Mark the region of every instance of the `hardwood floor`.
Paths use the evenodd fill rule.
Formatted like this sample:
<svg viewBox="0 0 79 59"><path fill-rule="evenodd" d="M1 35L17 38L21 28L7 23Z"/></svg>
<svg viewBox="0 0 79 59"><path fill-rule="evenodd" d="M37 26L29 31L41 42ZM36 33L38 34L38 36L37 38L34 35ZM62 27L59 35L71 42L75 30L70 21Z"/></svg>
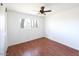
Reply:
<svg viewBox="0 0 79 59"><path fill-rule="evenodd" d="M43 38L36 39L31 41L19 44L8 47L7 54L7 56L78 56L78 51L76 50L61 44L56 42L43 37Z"/></svg>

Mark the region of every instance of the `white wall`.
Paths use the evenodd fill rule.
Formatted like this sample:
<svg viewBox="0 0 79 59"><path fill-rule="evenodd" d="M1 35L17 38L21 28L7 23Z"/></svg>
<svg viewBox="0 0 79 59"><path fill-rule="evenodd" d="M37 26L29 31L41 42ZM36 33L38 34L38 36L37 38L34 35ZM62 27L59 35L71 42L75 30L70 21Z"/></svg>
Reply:
<svg viewBox="0 0 79 59"><path fill-rule="evenodd" d="M6 16L5 7L0 5L0 55L5 55L6 51L7 47L6 49L7 43L6 45L7 39L6 33L7 35L6 26Z"/></svg>
<svg viewBox="0 0 79 59"><path fill-rule="evenodd" d="M8 28L7 26L8 34L7 32L8 36L8 46L16 44L21 43L32 40L33 39L44 37L44 28L43 24L44 26L44 21L43 17L35 16L36 15L25 14L13 11L8 11L7 14L7 24ZM23 18L31 20L37 20L38 24L38 28L31 28L30 25L27 24L27 25L24 29L20 27L20 22L21 18Z"/></svg>
<svg viewBox="0 0 79 59"><path fill-rule="evenodd" d="M61 43L71 47L79 50L79 7L74 8L70 9L63 11L62 11L53 15L51 15L47 17L46 18L45 26L46 32L46 37L47 37L52 40L54 40Z"/></svg>

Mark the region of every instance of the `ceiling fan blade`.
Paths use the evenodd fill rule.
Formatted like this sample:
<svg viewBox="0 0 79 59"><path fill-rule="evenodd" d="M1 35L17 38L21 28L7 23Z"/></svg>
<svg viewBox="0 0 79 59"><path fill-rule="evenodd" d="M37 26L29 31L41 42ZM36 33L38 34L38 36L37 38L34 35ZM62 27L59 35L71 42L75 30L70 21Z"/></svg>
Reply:
<svg viewBox="0 0 79 59"><path fill-rule="evenodd" d="M43 11L46 12L52 12L52 10L46 10L48 11Z"/></svg>

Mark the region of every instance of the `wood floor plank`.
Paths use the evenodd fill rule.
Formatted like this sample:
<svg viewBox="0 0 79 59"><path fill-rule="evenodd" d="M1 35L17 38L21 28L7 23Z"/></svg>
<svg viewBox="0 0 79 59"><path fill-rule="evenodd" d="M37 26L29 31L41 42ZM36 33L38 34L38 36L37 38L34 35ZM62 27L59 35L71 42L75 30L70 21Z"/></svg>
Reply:
<svg viewBox="0 0 79 59"><path fill-rule="evenodd" d="M36 39L31 41L19 44L8 47L7 54L7 56L78 56L79 51L76 50L61 44L54 41L48 39L44 37L42 38Z"/></svg>

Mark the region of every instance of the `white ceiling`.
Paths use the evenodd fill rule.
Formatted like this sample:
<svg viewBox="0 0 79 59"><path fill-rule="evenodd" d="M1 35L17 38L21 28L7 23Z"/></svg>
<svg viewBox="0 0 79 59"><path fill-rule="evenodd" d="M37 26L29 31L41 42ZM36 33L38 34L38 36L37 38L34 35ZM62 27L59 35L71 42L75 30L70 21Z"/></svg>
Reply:
<svg viewBox="0 0 79 59"><path fill-rule="evenodd" d="M37 15L39 10L40 10L41 5L42 6L46 6L45 10L46 8L46 10L49 9L53 10L53 12L59 13L57 12L65 11L65 10L77 7L79 7L79 3L6 3L6 8L7 6L8 10L12 10L24 13L36 14Z"/></svg>
<svg viewBox="0 0 79 59"><path fill-rule="evenodd" d="M44 4L40 3L7 3L6 6L8 10L12 10L24 13L37 14L38 14L38 10L39 11L41 6L46 6Z"/></svg>
<svg viewBox="0 0 79 59"><path fill-rule="evenodd" d="M56 3L50 4L51 3L45 5L52 9L56 11L57 12L63 11L74 8L79 7L79 3Z"/></svg>

